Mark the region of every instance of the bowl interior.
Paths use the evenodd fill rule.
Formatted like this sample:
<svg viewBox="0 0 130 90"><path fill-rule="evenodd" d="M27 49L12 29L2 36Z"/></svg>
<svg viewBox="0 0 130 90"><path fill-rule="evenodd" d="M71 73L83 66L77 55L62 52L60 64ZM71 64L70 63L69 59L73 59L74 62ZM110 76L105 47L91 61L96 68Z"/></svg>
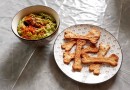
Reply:
<svg viewBox="0 0 130 90"><path fill-rule="evenodd" d="M39 5L35 5L37 6L31 6L23 9L17 13L13 19L12 24L12 29L15 34L21 38L17 31L17 27L19 22L23 17L32 13L44 12L49 14L53 16L55 18L57 26L56 31L58 27L60 22L59 17L56 11L51 8L45 6Z"/></svg>

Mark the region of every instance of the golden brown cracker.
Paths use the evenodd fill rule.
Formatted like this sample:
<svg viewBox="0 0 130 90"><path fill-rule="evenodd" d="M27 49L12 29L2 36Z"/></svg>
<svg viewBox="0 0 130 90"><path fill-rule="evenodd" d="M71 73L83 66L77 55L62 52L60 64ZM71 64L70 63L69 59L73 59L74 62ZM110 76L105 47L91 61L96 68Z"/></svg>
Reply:
<svg viewBox="0 0 130 90"><path fill-rule="evenodd" d="M95 75L99 75L100 73L100 64L91 64L89 67L89 71L94 73Z"/></svg>
<svg viewBox="0 0 130 90"><path fill-rule="evenodd" d="M75 40L71 40L71 41L65 43L61 45L61 48L67 50L65 51L70 51L72 47L76 44L76 41Z"/></svg>
<svg viewBox="0 0 130 90"><path fill-rule="evenodd" d="M64 38L66 39L70 39L68 38L73 39L86 39L90 41L92 43L97 43L98 39L100 38L100 34L101 34L99 30L95 29L93 29L89 31L86 35L82 35L76 34L70 31L65 31Z"/></svg>
<svg viewBox="0 0 130 90"><path fill-rule="evenodd" d="M81 60L81 56L80 58L81 54L81 51L82 47L87 43L85 42L87 41L78 39L76 45L77 45L76 48L75 54L74 63L72 67L73 67L73 70L77 71L81 71L82 67Z"/></svg>
<svg viewBox="0 0 130 90"><path fill-rule="evenodd" d="M99 47L98 57L104 57L106 55L110 48L110 45L106 45L106 44L101 43L100 42Z"/></svg>
<svg viewBox="0 0 130 90"><path fill-rule="evenodd" d="M83 59L82 57L82 63L86 64L93 63L104 63L108 64L112 66L117 66L118 58L118 56L114 54L113 54L108 57L89 57L85 54L82 55Z"/></svg>
<svg viewBox="0 0 130 90"><path fill-rule="evenodd" d="M92 43L97 43L98 39L100 38L101 32L98 30L93 28L93 29L90 30L86 36L87 39L88 37L88 40Z"/></svg>
<svg viewBox="0 0 130 90"><path fill-rule="evenodd" d="M75 55L75 53L70 53L69 51L65 51L63 54L64 59L64 63L67 64L69 64L72 59L74 59Z"/></svg>
<svg viewBox="0 0 130 90"><path fill-rule="evenodd" d="M110 45L106 45L106 44L101 43L100 42L99 47L98 57L104 57L106 55L110 48ZM100 70L101 64L91 64L89 67L89 72L90 70L92 73L92 70L95 75L99 75L100 74Z"/></svg>
<svg viewBox="0 0 130 90"><path fill-rule="evenodd" d="M77 36L78 35L72 32L67 30L66 32L65 30L64 38L67 39L71 39L75 38L78 39L76 38Z"/></svg>
<svg viewBox="0 0 130 90"><path fill-rule="evenodd" d="M91 45L86 48L82 49L82 54L85 53L97 53L99 50L100 49L95 46L97 45Z"/></svg>

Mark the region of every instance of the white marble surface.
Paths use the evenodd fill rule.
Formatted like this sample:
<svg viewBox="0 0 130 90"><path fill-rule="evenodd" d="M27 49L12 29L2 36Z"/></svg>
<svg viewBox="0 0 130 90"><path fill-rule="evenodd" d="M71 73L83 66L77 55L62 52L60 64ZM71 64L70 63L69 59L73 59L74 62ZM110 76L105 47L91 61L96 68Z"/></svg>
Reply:
<svg viewBox="0 0 130 90"><path fill-rule="evenodd" d="M130 73L129 69L130 63L130 59L129 61L130 55L129 56L130 50L129 48L130 44L130 40L129 42L130 34L130 30L129 32L130 26L130 0L0 0L0 49L1 47L0 54L0 90L87 90L124 90L129 90L130 86L130 76L129 78ZM52 42L47 46L36 48L29 46L26 45L22 42L18 40L16 36L12 33L11 28L11 23L12 19L17 12L22 9L28 6L34 5L38 5L36 4L45 5L51 7L56 10L59 14L61 20L61 24L59 29L59 33L60 32L67 27L71 25L84 23L82 24L88 23L101 26L101 27L105 28L115 36L119 41L121 45L123 52L123 63L121 68L117 75L108 81L100 84L94 85L89 85L76 82L72 80L62 73L61 71L56 64L53 57L53 42Z"/></svg>

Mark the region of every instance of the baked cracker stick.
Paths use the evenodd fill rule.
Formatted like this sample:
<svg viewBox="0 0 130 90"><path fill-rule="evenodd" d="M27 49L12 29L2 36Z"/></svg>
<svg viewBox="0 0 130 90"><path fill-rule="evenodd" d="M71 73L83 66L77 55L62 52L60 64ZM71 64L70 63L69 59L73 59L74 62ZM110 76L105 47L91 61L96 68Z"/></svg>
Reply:
<svg viewBox="0 0 130 90"><path fill-rule="evenodd" d="M74 59L75 55L75 53L70 53L69 51L65 51L63 54L64 59L64 63L67 64L69 64L72 59Z"/></svg>
<svg viewBox="0 0 130 90"><path fill-rule="evenodd" d="M86 48L82 49L82 54L87 53L96 53L100 50L95 46L97 45L91 45Z"/></svg>
<svg viewBox="0 0 130 90"><path fill-rule="evenodd" d="M99 47L98 57L104 57L106 55L110 48L110 46L102 43L101 44L100 42ZM89 67L89 71L94 73L95 75L99 75L100 74L100 70L101 64L91 64Z"/></svg>
<svg viewBox="0 0 130 90"><path fill-rule="evenodd" d="M97 42L100 37L100 33L101 34L99 30L93 28L93 29L89 31L86 35L82 35L76 34L70 31L65 31L64 38L67 39L86 39L90 41L90 42L96 44L94 43L98 43Z"/></svg>
<svg viewBox="0 0 130 90"><path fill-rule="evenodd" d="M69 64L72 59L73 61L75 53L70 53L69 51L65 51L64 54L64 63ZM98 48L94 45L89 46L87 48L83 49L82 49L81 53L84 54L82 53L90 52L94 53L98 52ZM68 43L70 43L69 41ZM67 43L67 45L68 45L68 44Z"/></svg>
<svg viewBox="0 0 130 90"><path fill-rule="evenodd" d="M100 42L99 47L98 57L104 57L106 55L110 48L110 45L106 45L106 44L101 43Z"/></svg>
<svg viewBox="0 0 130 90"><path fill-rule="evenodd" d="M88 37L88 40L92 43L97 43L98 39L100 38L101 32L99 30L92 28L94 29L90 30L86 36L87 39Z"/></svg>
<svg viewBox="0 0 130 90"><path fill-rule="evenodd" d="M113 54L108 57L88 57L88 55L86 53L82 55L83 59L82 57L82 63L86 64L93 63L104 63L108 64L112 66L117 66L118 59L119 59L117 55Z"/></svg>
<svg viewBox="0 0 130 90"><path fill-rule="evenodd" d="M91 73L92 71L94 75L99 75L100 73L100 68L101 64L92 64L89 66L89 70Z"/></svg>
<svg viewBox="0 0 130 90"><path fill-rule="evenodd" d="M72 47L76 44L76 41L72 40L70 41L65 43L61 45L61 48L66 50L64 51L70 51Z"/></svg>
<svg viewBox="0 0 130 90"><path fill-rule="evenodd" d="M77 45L76 48L74 62L73 67L72 65L73 70L77 71L81 71L82 67L81 60L81 56L80 58L81 54L81 51L82 47L87 43L85 42L87 41L83 40L78 39L76 45Z"/></svg>

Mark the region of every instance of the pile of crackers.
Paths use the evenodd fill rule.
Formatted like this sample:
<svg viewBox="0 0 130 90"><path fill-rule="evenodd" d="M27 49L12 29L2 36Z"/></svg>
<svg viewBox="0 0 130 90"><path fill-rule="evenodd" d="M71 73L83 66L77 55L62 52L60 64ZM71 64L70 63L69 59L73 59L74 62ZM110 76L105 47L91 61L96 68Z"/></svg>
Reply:
<svg viewBox="0 0 130 90"><path fill-rule="evenodd" d="M72 66L73 70L76 71L81 71L83 67L82 64L86 64L89 66L89 70L91 73L92 71L94 75L99 75L100 73L100 69L102 65L103 64L107 64L114 67L115 66L117 66L118 62L118 56L116 54L112 54L108 57L105 57L105 56L109 50L110 49L110 45L104 44L102 43L101 42L97 48L97 42L98 42L101 35L101 32L97 29L93 28L85 35L81 35L73 32L69 30L65 31L64 34L64 39L68 41L64 43L61 46L62 49L64 49L63 58L64 58L63 60L65 64L69 64L73 59L74 61L74 62ZM75 45L76 47L75 52L72 53L71 50ZM96 54L96 57L93 57L89 54ZM84 47L88 42L90 46Z"/></svg>

